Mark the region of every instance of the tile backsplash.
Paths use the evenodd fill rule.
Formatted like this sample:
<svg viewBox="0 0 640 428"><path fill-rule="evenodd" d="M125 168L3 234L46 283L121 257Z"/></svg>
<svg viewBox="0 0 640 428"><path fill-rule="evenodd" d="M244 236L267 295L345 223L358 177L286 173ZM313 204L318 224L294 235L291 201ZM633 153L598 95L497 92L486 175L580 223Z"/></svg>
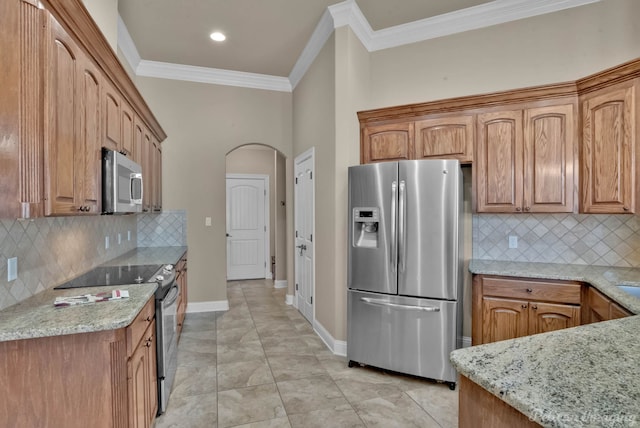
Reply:
<svg viewBox="0 0 640 428"><path fill-rule="evenodd" d="M138 247L180 246L187 246L187 218L185 210L166 210L160 213L141 214L137 215Z"/></svg>
<svg viewBox="0 0 640 428"><path fill-rule="evenodd" d="M477 259L538 262L633 267L640 267L640 216L632 215L545 214L473 214L473 257ZM517 248L509 248L509 236L517 236Z"/></svg>
<svg viewBox="0 0 640 428"><path fill-rule="evenodd" d="M41 218L30 220L0 220L0 310L12 305L48 288L51 288L92 268L135 248L137 244L137 229L136 216L126 214L125 216L57 217ZM7 258L18 257L18 278L11 281L7 281ZM105 249L105 239L109 236L109 248ZM128 231L132 237L128 241ZM120 243L117 242L120 233Z"/></svg>

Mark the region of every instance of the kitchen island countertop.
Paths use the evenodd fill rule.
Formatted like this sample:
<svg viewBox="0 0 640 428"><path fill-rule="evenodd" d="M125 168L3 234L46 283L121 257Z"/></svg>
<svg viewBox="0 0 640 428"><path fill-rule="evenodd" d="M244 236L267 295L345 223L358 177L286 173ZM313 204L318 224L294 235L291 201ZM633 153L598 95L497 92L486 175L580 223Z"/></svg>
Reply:
<svg viewBox="0 0 640 428"><path fill-rule="evenodd" d="M632 426L640 424L640 382L640 342L637 335L640 330L640 315L587 325L455 350L451 355L451 361L458 372L534 421L546 427L609 427ZM640 285L640 269L533 263L472 260L469 270L473 273L504 276L583 281L592 285L632 312L640 314L640 300L617 289L616 285Z"/></svg>
<svg viewBox="0 0 640 428"><path fill-rule="evenodd" d="M130 324L154 293L157 287L156 283L64 289L60 290L48 289L12 306L0 311L0 342L6 341L102 331L123 328ZM177 263L187 251L187 247L139 247L101 265L103 266L117 266ZM57 296L74 296L112 291L116 289L128 290L130 297L125 299L56 308L53 303Z"/></svg>

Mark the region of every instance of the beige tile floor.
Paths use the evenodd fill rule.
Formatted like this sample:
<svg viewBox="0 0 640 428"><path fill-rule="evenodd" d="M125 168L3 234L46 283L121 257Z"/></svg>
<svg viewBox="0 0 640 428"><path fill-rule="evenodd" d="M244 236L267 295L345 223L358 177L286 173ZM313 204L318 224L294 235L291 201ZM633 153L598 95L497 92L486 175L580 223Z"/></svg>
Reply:
<svg viewBox="0 0 640 428"><path fill-rule="evenodd" d="M179 345L179 365L167 412L156 420L156 427L250 427L254 428L305 427L457 427L458 394L445 385L401 375L394 375L371 368L348 368L346 358L333 355L297 310L285 304L285 290L274 289L272 280L228 282L229 312L188 314Z"/></svg>

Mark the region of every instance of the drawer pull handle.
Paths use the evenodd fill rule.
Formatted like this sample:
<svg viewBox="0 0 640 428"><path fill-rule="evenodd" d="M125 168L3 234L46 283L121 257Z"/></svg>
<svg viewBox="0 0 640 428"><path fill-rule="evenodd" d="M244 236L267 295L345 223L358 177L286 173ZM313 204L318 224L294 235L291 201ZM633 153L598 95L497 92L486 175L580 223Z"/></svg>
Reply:
<svg viewBox="0 0 640 428"><path fill-rule="evenodd" d="M526 291L528 293L532 293L533 290L531 288L527 288Z"/></svg>

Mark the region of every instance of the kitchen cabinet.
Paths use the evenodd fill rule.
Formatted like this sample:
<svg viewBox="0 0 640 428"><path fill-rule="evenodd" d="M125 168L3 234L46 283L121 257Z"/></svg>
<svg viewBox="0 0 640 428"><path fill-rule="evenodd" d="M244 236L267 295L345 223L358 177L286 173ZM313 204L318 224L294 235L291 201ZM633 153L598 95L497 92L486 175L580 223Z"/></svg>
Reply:
<svg viewBox="0 0 640 428"><path fill-rule="evenodd" d="M638 79L600 89L581 97L582 123L582 211L586 213L636 213L637 176L635 158L636 154L638 115L635 104L639 88Z"/></svg>
<svg viewBox="0 0 640 428"><path fill-rule="evenodd" d="M45 215L82 214L96 214L100 212L101 193L100 118L100 95L102 80L97 68L62 27L51 15L47 15L46 26L46 80L44 96L45 117L44 136L45 206Z"/></svg>
<svg viewBox="0 0 640 428"><path fill-rule="evenodd" d="M436 159L440 158L447 159L458 159L462 163L470 163L473 159L473 146L475 122L473 114L467 115L454 115L427 119L416 121L414 125L415 133L415 159L425 159L429 158Z"/></svg>
<svg viewBox="0 0 640 428"><path fill-rule="evenodd" d="M585 299L586 300L584 322L585 324L621 318L632 315L632 314L598 291L593 287L589 286L587 289Z"/></svg>
<svg viewBox="0 0 640 428"><path fill-rule="evenodd" d="M180 294L178 298L177 315L178 337L180 337L184 322L188 300L187 273L187 254L185 254L178 263L176 267L177 276L176 280L180 288Z"/></svg>
<svg viewBox="0 0 640 428"><path fill-rule="evenodd" d="M0 342L0 389L4 395L0 405L0 426L84 428L88 425L99 428L151 427L155 419L157 406L157 391L155 341L155 299L152 295L132 323L127 327L110 330Z"/></svg>
<svg viewBox="0 0 640 428"><path fill-rule="evenodd" d="M114 151L120 151L122 140L122 130L121 126L122 116L122 100L120 95L116 89L110 84L105 82L103 93L103 106L104 110L102 115L104 123L104 129L103 146Z"/></svg>
<svg viewBox="0 0 640 428"><path fill-rule="evenodd" d="M152 169L151 176L152 184L151 203L153 212L162 212L162 149L160 144L152 135L150 150L150 159L152 163Z"/></svg>
<svg viewBox="0 0 640 428"><path fill-rule="evenodd" d="M141 153L141 163L143 178L143 202L142 211L146 213L148 212L152 212L153 208L154 179L153 166L153 153L152 137L148 129L144 126L143 131Z"/></svg>
<svg viewBox="0 0 640 428"><path fill-rule="evenodd" d="M121 130L122 134L120 151L132 160L134 156L134 114L130 106L125 102L123 102L121 112Z"/></svg>
<svg viewBox="0 0 640 428"><path fill-rule="evenodd" d="M574 133L574 104L564 104L519 110L499 111L479 114L477 119L476 188L477 212L574 212Z"/></svg>
<svg viewBox="0 0 640 428"><path fill-rule="evenodd" d="M581 315L581 283L569 281L549 281L476 275L473 280L472 339L474 345L551 331L580 325Z"/></svg>
<svg viewBox="0 0 640 428"><path fill-rule="evenodd" d="M361 144L361 164L383 161L408 160L413 158L414 148L414 126L413 122L401 122L396 123L377 125L367 125L362 129Z"/></svg>

